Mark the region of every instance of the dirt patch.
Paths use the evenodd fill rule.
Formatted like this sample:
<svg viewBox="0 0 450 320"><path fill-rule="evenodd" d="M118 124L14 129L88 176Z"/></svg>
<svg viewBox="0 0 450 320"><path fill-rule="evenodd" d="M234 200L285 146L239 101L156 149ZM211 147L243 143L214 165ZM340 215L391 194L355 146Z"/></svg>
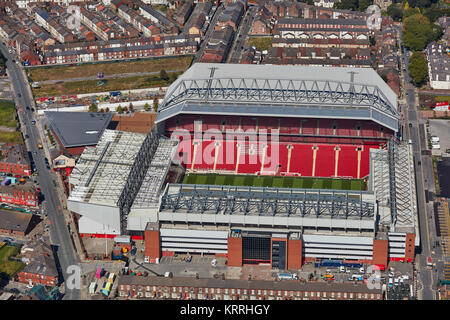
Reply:
<svg viewBox="0 0 450 320"><path fill-rule="evenodd" d="M109 128L111 129L130 132L146 134L150 132L150 131L153 126L156 119L156 113L150 112L135 112L131 114L114 114L111 122Z"/></svg>

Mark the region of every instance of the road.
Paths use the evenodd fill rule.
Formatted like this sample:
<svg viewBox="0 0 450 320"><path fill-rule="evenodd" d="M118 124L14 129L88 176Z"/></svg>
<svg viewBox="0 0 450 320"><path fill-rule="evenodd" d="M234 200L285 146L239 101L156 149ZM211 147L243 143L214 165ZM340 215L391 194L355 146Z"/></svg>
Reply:
<svg viewBox="0 0 450 320"><path fill-rule="evenodd" d="M247 36L257 12L258 8L257 6L252 6L248 8L248 9L241 22L233 45L231 49L229 54L227 63L239 63L244 48L247 43Z"/></svg>
<svg viewBox="0 0 450 320"><path fill-rule="evenodd" d="M199 62L202 57L207 44L209 42L209 38L212 32L213 31L219 17L223 11L224 10L224 6L222 3L215 11L211 19L203 41L201 43L200 47L195 56L193 63Z"/></svg>
<svg viewBox="0 0 450 320"><path fill-rule="evenodd" d="M37 148L37 142L40 137L36 126L30 122L35 117L32 111L25 108L33 105L30 88L22 70L13 60L5 46L0 43L0 49L7 60L6 65L12 83L14 87L15 101L17 107L20 123L26 127L20 127L23 132L25 128L29 137L27 144L28 151L32 153L36 168L39 174L37 179L46 202L47 214L52 226L51 231L51 241L53 245L57 246L57 255L61 273L60 272L61 281L67 278L66 268L71 265L79 265L80 261L78 254L74 250L70 236L66 226L67 224L61 209L61 204L57 195L56 184L52 178L52 173L46 167L44 160L45 156L42 151ZM75 300L80 300L80 290L77 289L69 290L66 286L64 299Z"/></svg>
<svg viewBox="0 0 450 320"><path fill-rule="evenodd" d="M405 48L400 56L403 72L403 84L404 104L402 105L404 112L406 128L405 136L406 134L406 139L411 140L414 158L419 224L421 250L416 257L416 268L419 272L418 276L422 285L419 291L419 300L430 300L435 299L435 293L433 286L437 280L436 275L433 270L426 270L426 257L432 255L432 244L434 243L433 226L433 206L432 202L426 202L425 191L434 192L434 177L431 157L427 155L423 155L422 151L428 149L425 132L425 120L421 118L418 109L418 103L416 97L416 89L411 83L411 79L408 73L409 55ZM401 28L399 28L400 38L401 40Z"/></svg>

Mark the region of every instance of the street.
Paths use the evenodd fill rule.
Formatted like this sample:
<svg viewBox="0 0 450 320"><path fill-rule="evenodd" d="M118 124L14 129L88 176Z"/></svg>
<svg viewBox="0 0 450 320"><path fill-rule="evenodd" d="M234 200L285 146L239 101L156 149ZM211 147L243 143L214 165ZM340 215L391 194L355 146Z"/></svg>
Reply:
<svg viewBox="0 0 450 320"><path fill-rule="evenodd" d="M414 162L416 181L420 239L420 250L416 256L416 268L418 271L418 277L422 285L418 293L419 300L431 300L436 299L436 294L433 287L438 279L434 270L426 270L426 258L432 255L432 245L435 239L435 230L433 230L433 205L432 201L426 201L425 192L430 192L435 193L433 168L431 157L421 152L428 149L425 132L425 120L421 118L418 109L418 103L416 97L416 90L412 83L408 74L409 52L405 49L401 51L400 59L402 63L403 75L403 87L404 99L402 105L404 111L405 121L405 129L404 136L405 140L411 140ZM399 31L401 41L401 27ZM400 47L403 48L400 40Z"/></svg>
<svg viewBox="0 0 450 320"><path fill-rule="evenodd" d="M1 43L0 48L2 53L7 60L6 64L8 72L14 88L16 106L20 122L25 128L20 127L23 132L24 128L29 137L26 141L27 149L33 155L33 159L36 165L36 169L39 174L37 180L40 186L42 195L46 201L46 206L48 218L51 222L51 240L52 244L58 247L57 252L57 256L59 261L61 282L67 278L66 268L71 265L78 265L80 261L78 255L74 250L70 236L66 226L67 224L61 209L62 208L51 173L46 167L44 161L45 155L42 150L38 150L37 143L40 136L35 125L31 122L35 117L32 111L25 108L34 105L32 100L31 91L29 87L28 82L22 70L17 64L13 62L14 57L9 54L7 48ZM66 286L64 299L75 300L80 300L80 289L69 290Z"/></svg>

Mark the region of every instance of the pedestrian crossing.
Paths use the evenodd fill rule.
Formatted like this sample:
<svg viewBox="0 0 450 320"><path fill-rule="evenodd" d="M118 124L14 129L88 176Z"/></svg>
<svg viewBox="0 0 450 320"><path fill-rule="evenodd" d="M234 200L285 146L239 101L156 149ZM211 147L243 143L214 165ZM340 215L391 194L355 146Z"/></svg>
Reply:
<svg viewBox="0 0 450 320"><path fill-rule="evenodd" d="M439 225L441 236L441 247L443 252L444 268L444 276L445 280L450 281L450 220L448 202L443 200L437 208L438 217Z"/></svg>

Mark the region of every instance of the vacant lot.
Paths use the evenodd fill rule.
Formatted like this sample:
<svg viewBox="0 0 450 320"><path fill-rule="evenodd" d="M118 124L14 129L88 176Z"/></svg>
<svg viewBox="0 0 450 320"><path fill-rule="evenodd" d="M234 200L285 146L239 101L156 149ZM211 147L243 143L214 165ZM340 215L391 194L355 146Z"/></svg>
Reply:
<svg viewBox="0 0 450 320"><path fill-rule="evenodd" d="M431 110L431 105L433 105L438 102L450 102L450 96L446 95L434 95L422 93L420 93L419 96L419 104L421 109L424 110Z"/></svg>
<svg viewBox="0 0 450 320"><path fill-rule="evenodd" d="M17 127L16 113L15 106L14 102L5 100L0 100L0 127L4 127L15 128Z"/></svg>
<svg viewBox="0 0 450 320"><path fill-rule="evenodd" d="M246 175L231 175L209 174L190 174L185 176L183 183L188 184L226 185L241 186L271 187L286 188L338 189L336 190L366 190L367 186L365 181L361 179L345 179L323 178L301 177L258 176Z"/></svg>
<svg viewBox="0 0 450 320"><path fill-rule="evenodd" d="M25 264L21 262L17 261L10 261L9 262L8 257L12 256L16 256L19 252L19 248L14 246L5 246L0 249L0 274L4 273L8 275L10 277L14 276L14 275L25 267Z"/></svg>
<svg viewBox="0 0 450 320"><path fill-rule="evenodd" d="M176 77L173 78L172 74L177 76L181 73L168 73L170 80L164 80L157 76L142 76L118 78L103 80L104 84L103 85L99 85L97 80L86 80L82 81L66 82L58 84L47 84L43 85L39 88L34 88L33 93L36 98L47 96L58 96L75 94L79 94L111 91L124 90L140 89L163 86L168 86Z"/></svg>
<svg viewBox="0 0 450 320"><path fill-rule="evenodd" d="M32 81L57 80L61 80L75 78L95 76L100 72L102 72L106 75L111 75L128 73L151 72L158 72L163 69L167 71L174 70L184 70L189 67L193 59L190 55L181 57L159 58L135 61L128 61L88 64L68 66L58 66L48 67L30 68L28 72Z"/></svg>
<svg viewBox="0 0 450 320"><path fill-rule="evenodd" d="M265 50L269 50L271 46L272 42L272 38L270 37L250 37L248 41L248 43L251 47L252 46L256 47L256 49L261 51Z"/></svg>

